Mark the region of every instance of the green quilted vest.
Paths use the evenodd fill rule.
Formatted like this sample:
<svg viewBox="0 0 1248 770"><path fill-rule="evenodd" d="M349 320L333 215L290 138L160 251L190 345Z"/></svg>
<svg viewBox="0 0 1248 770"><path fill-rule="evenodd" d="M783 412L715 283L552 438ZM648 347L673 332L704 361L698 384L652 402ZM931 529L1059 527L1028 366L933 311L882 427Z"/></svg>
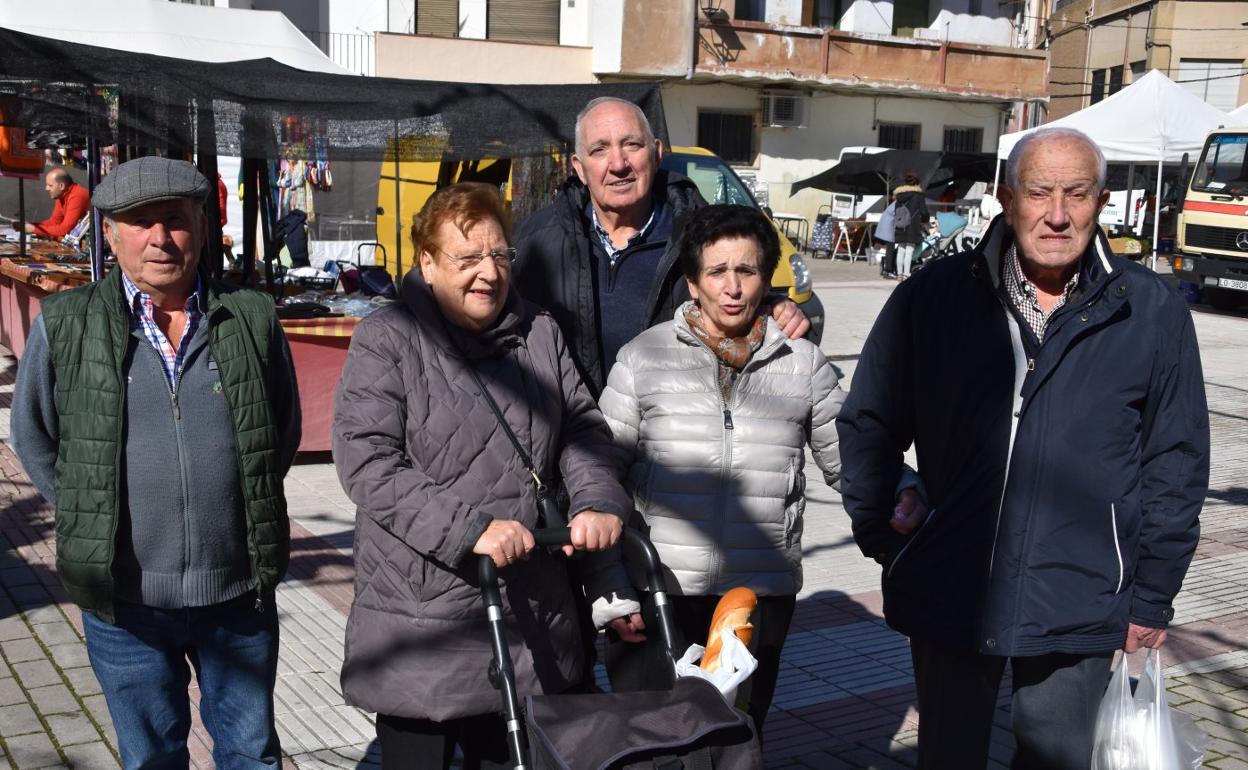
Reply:
<svg viewBox="0 0 1248 770"><path fill-rule="evenodd" d="M113 562L119 511L124 405L124 361L130 337L130 320L117 268L101 281L44 299L42 309L56 380L56 398L60 435L55 480L56 498L57 570L66 592L75 603L109 623L113 622ZM272 592L285 574L289 557L289 530L279 457L279 438L266 380L274 321L272 300L268 296L205 280L210 351L218 364L235 435L247 525L247 547L255 590L263 593Z"/></svg>

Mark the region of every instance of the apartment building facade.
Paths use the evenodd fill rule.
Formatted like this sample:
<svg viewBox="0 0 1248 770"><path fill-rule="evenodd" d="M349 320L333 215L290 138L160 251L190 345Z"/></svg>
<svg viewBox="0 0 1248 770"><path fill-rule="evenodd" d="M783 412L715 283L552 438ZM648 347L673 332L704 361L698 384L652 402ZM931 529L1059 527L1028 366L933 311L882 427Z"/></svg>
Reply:
<svg viewBox="0 0 1248 770"><path fill-rule="evenodd" d="M1157 69L1216 108L1229 112L1248 100L1248 3L1241 0L1055 0L1046 34L1051 60L1050 93L1045 120L1057 119L1095 103L1121 89L1150 70Z"/></svg>
<svg viewBox="0 0 1248 770"><path fill-rule="evenodd" d="M377 35L377 74L424 79L522 83L579 83L638 79L661 80L670 139L675 144L708 147L733 165L778 210L813 219L829 195L812 189L789 195L791 184L826 169L846 146L883 146L901 149L995 151L998 135L1019 125L1048 94L1047 53L1034 49L1042 0L943 0L389 0L388 32Z"/></svg>

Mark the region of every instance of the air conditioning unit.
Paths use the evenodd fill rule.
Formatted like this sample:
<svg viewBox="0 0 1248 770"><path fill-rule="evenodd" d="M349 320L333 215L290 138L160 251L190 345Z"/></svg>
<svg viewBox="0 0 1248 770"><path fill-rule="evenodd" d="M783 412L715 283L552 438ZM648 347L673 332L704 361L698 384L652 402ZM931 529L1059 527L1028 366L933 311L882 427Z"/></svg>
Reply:
<svg viewBox="0 0 1248 770"><path fill-rule="evenodd" d="M764 92L762 99L762 122L764 126L786 128L804 127L806 123L806 103L809 99L805 94L782 92Z"/></svg>

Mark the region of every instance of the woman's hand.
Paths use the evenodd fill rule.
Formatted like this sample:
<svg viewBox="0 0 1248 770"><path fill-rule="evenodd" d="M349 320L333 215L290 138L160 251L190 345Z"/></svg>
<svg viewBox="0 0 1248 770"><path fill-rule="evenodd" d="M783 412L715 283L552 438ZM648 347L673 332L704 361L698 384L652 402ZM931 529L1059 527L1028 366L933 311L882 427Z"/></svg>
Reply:
<svg viewBox="0 0 1248 770"><path fill-rule="evenodd" d="M475 543L472 550L474 554L489 556L498 568L506 567L519 559L527 559L529 554L537 545L530 531L521 523L510 520L493 520Z"/></svg>
<svg viewBox="0 0 1248 770"><path fill-rule="evenodd" d="M623 641L631 643L639 643L646 641L646 636L642 633L645 629L645 625L640 613L633 613L630 615L617 618L609 622L608 626Z"/></svg>
<svg viewBox="0 0 1248 770"><path fill-rule="evenodd" d="M591 510L585 510L575 515L570 523L571 535L571 544L561 547L565 554L570 557L575 550L600 551L609 549L617 543L622 535L623 523L618 515Z"/></svg>

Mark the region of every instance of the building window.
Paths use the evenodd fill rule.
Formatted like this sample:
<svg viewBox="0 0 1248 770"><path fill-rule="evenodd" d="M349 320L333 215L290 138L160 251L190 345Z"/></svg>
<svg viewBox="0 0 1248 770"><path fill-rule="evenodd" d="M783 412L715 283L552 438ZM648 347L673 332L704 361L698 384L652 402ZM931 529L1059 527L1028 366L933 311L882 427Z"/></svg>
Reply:
<svg viewBox="0 0 1248 770"><path fill-rule="evenodd" d="M1147 65L1146 61L1137 61L1130 64L1132 76L1132 82L1136 82L1147 73Z"/></svg>
<svg viewBox="0 0 1248 770"><path fill-rule="evenodd" d="M1180 60L1178 76L1175 80L1182 87L1217 109L1227 112L1237 109L1239 88L1245 68L1243 60L1209 60L1184 58Z"/></svg>
<svg viewBox="0 0 1248 770"><path fill-rule="evenodd" d="M700 111L698 115L697 134L697 145L713 152L729 164L740 165L752 165L754 161L755 127L753 114Z"/></svg>
<svg viewBox="0 0 1248 770"><path fill-rule="evenodd" d="M845 0L816 0L812 21L813 25L819 27L837 29L845 12Z"/></svg>
<svg viewBox="0 0 1248 770"><path fill-rule="evenodd" d="M886 123L881 122L878 127L878 145L889 149L908 150L919 150L920 130L920 124Z"/></svg>
<svg viewBox="0 0 1248 770"><path fill-rule="evenodd" d="M1124 71L1124 67L1120 65L1109 69L1109 82L1107 95L1111 95L1116 93L1122 89L1123 85Z"/></svg>
<svg viewBox="0 0 1248 770"><path fill-rule="evenodd" d="M1106 76L1107 71L1103 68L1092 72L1090 100L1089 104L1095 104L1103 100L1105 96Z"/></svg>
<svg viewBox="0 0 1248 770"><path fill-rule="evenodd" d="M908 37L912 36L915 29L928 27L931 22L929 10L928 0L896 0L893 4L893 35Z"/></svg>
<svg viewBox="0 0 1248 770"><path fill-rule="evenodd" d="M415 9L414 34L421 35L448 37L458 37L458 4L456 0L417 0Z"/></svg>
<svg viewBox="0 0 1248 770"><path fill-rule="evenodd" d="M978 127L962 127L944 126L942 147L945 152L963 152L978 153L982 151L983 139L983 129Z"/></svg>
<svg viewBox="0 0 1248 770"><path fill-rule="evenodd" d="M560 0L487 0L487 39L527 43L558 44L560 31Z"/></svg>
<svg viewBox="0 0 1248 770"><path fill-rule="evenodd" d="M766 0L735 0L734 19L740 21L757 21L761 22L766 20Z"/></svg>

